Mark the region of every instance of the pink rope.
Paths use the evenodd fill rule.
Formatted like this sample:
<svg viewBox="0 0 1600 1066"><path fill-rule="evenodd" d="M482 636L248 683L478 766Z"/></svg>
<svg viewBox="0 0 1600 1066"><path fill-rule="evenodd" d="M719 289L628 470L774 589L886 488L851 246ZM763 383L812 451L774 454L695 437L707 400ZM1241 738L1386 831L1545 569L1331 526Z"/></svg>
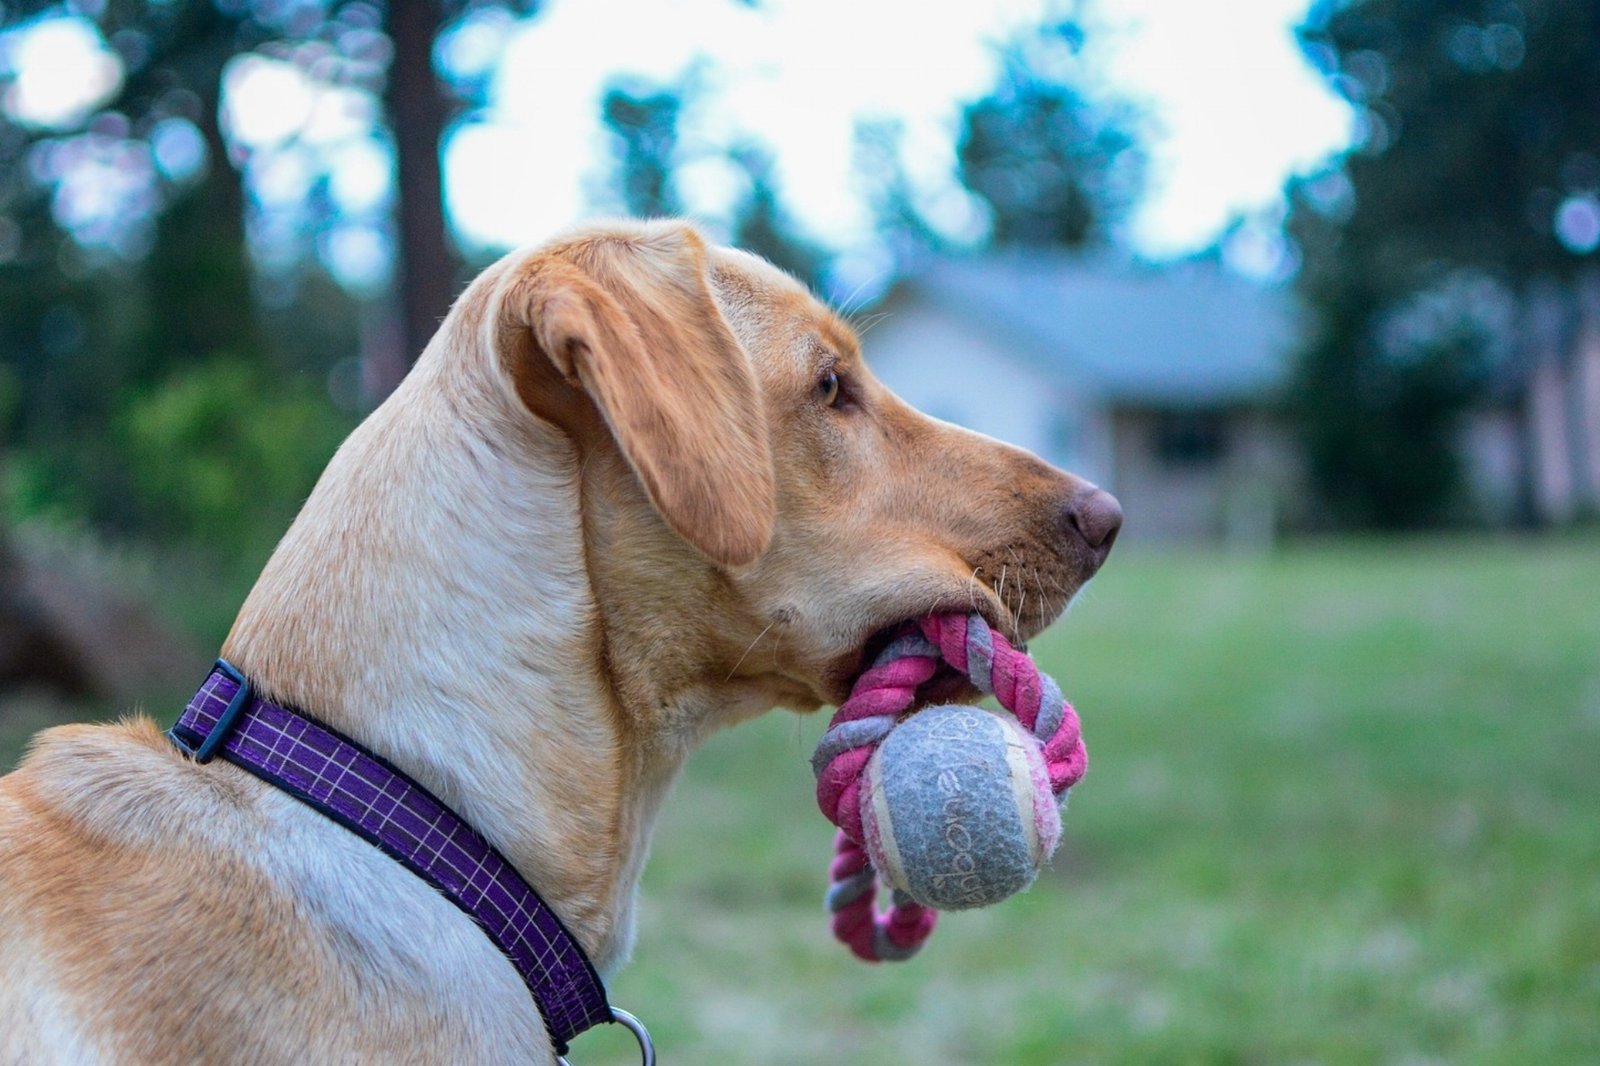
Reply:
<svg viewBox="0 0 1600 1066"><path fill-rule="evenodd" d="M831 721L816 755L818 804L825 816L839 828L830 875L829 901L834 935L866 962L906 958L916 951L932 932L938 913L898 893L886 912L876 910L877 879L863 843L860 797L863 773L875 749L898 718L915 704L918 689L945 665L967 676L980 691L991 692L1041 744L1052 791L1059 797L1081 778L1088 764L1076 713L1052 680L976 615L928 615L907 626L875 664L863 673Z"/></svg>

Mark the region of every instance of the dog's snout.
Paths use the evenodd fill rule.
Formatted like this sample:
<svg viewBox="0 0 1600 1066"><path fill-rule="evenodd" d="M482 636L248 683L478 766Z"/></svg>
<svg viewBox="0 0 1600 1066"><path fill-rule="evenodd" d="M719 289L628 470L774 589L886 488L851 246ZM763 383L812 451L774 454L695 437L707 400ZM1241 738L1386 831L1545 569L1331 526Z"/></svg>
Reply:
<svg viewBox="0 0 1600 1066"><path fill-rule="evenodd" d="M1123 522L1122 508L1116 498L1104 490L1093 488L1079 494L1068 502L1063 515L1064 523L1089 549L1096 568L1102 563L1109 553Z"/></svg>

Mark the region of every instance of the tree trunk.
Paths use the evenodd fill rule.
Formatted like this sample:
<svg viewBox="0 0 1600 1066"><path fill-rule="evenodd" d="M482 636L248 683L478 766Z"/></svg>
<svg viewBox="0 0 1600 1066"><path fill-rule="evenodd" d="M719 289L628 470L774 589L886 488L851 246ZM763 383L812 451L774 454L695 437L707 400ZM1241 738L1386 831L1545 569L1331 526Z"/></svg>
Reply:
<svg viewBox="0 0 1600 1066"><path fill-rule="evenodd" d="M443 132L452 108L433 69L432 48L443 17L437 0L391 1L387 6L387 31L393 47L386 98L397 154L397 202L398 242L396 291L400 306L403 359L394 361L400 372L414 362L437 329L454 296L456 263L448 245L442 196L441 153ZM397 372L376 374L373 383L380 395L386 395L398 382Z"/></svg>

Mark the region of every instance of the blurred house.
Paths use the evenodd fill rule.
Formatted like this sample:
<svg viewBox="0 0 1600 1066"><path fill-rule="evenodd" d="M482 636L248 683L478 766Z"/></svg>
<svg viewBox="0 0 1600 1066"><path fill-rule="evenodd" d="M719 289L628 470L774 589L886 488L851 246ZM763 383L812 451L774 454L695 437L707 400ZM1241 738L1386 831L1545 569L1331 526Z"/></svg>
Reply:
<svg viewBox="0 0 1600 1066"><path fill-rule="evenodd" d="M868 329L865 345L874 372L910 403L938 417L1019 445L1116 493L1129 517L1124 536L1145 540L1206 539L1248 543L1269 542L1281 525L1297 467L1291 441L1272 409L1298 338L1299 316L1292 293L1249 283L1206 261L1158 269L1041 251L1007 251L979 257L935 260L900 284L879 307L886 317Z"/></svg>
<svg viewBox="0 0 1600 1066"><path fill-rule="evenodd" d="M1570 289L1551 287L1539 289L1524 303L1515 330L1514 355L1503 368L1493 400L1470 418L1464 440L1465 457L1478 511L1492 523L1556 526L1600 515L1600 275L1590 274Z"/></svg>

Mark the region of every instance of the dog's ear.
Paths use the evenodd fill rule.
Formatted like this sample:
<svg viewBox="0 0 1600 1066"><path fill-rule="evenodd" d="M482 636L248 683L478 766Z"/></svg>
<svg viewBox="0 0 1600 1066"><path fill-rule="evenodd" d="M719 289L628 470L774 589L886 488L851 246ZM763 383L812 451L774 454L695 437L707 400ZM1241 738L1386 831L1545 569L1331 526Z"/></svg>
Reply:
<svg viewBox="0 0 1600 1066"><path fill-rule="evenodd" d="M533 256L522 265L501 303L498 327L534 341L527 358L547 359L568 384L587 393L659 513L678 535L714 562L730 566L751 562L764 552L772 535L775 512L775 475L762 406L750 358L739 344L711 295L704 241L689 225L650 223L633 230L576 241Z"/></svg>

